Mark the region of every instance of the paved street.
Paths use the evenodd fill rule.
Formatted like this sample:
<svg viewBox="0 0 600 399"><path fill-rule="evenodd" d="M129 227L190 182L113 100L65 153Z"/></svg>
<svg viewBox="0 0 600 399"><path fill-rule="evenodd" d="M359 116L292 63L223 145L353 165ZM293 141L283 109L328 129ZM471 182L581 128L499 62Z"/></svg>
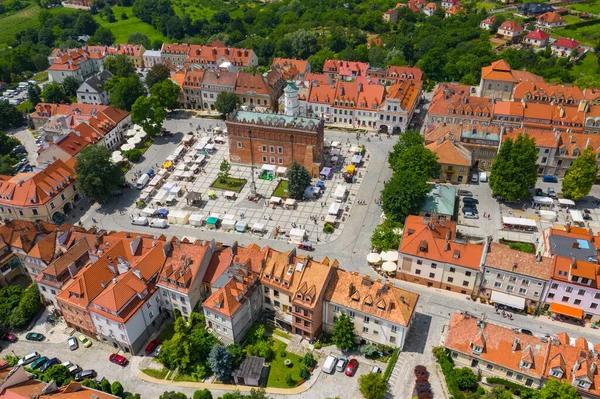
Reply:
<svg viewBox="0 0 600 399"><path fill-rule="evenodd" d="M7 133L19 139L25 147L28 152L28 158L29 162L32 166L36 166L37 152L39 148L35 143L35 139L31 131L27 127L23 126L23 127L7 131Z"/></svg>

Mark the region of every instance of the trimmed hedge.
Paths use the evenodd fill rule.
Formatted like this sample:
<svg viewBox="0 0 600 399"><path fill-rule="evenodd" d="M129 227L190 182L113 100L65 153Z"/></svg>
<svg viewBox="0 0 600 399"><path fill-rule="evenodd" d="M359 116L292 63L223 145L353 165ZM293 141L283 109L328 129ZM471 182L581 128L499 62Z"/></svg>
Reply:
<svg viewBox="0 0 600 399"><path fill-rule="evenodd" d="M486 382L491 385L495 384L500 385L509 390L514 394L523 398L531 398L535 390L521 385L505 379L494 377L486 378Z"/></svg>
<svg viewBox="0 0 600 399"><path fill-rule="evenodd" d="M399 349L395 348L392 353L388 362L386 369L384 373L384 379L387 383L391 375L393 369L399 357Z"/></svg>
<svg viewBox="0 0 600 399"><path fill-rule="evenodd" d="M569 25L565 26L566 31L567 30L575 30L581 27L592 26L600 23L600 19L590 19L592 20L588 20L579 22Z"/></svg>

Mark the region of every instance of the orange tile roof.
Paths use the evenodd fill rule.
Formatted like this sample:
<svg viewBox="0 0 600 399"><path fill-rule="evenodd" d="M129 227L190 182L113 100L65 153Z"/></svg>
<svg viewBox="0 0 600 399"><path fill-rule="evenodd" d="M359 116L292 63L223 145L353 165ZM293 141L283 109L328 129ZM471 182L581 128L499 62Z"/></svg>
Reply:
<svg viewBox="0 0 600 399"><path fill-rule="evenodd" d="M305 60L300 60L284 58L275 57L272 62L271 67L281 70L285 79L287 80L292 79L296 79L299 74L303 74L307 71L309 63Z"/></svg>
<svg viewBox="0 0 600 399"><path fill-rule="evenodd" d="M50 263L55 257L57 253L56 249L57 239L57 232L52 232L44 237L35 244L28 253L30 257L42 260L46 264Z"/></svg>
<svg viewBox="0 0 600 399"><path fill-rule="evenodd" d="M397 66L387 66L386 77L391 78L397 78L402 80L406 79L410 79L419 81L423 81L423 73L421 69L417 67Z"/></svg>
<svg viewBox="0 0 600 399"><path fill-rule="evenodd" d="M592 102L592 101L600 99L600 88L587 88L583 90L584 96L584 98L589 101Z"/></svg>
<svg viewBox="0 0 600 399"><path fill-rule="evenodd" d="M496 19L496 17L492 15L486 18L481 22L488 25L493 25Z"/></svg>
<svg viewBox="0 0 600 399"><path fill-rule="evenodd" d="M471 151L458 142L454 138L447 136L449 137L443 137L425 146L428 149L435 153L438 158L438 163L450 165L458 165L470 167L472 164L472 158Z"/></svg>
<svg viewBox="0 0 600 399"><path fill-rule="evenodd" d="M356 273L350 273L341 269L335 269L330 283L325 293L325 300L329 302L353 309L393 323L408 327L410 323L418 302L419 295L415 293L401 289L388 282L384 283L379 279L375 280L367 276L361 276Z"/></svg>
<svg viewBox="0 0 600 399"><path fill-rule="evenodd" d="M309 86L312 82L316 82L323 85L327 85L332 83L333 81L331 75L327 74L319 73L306 73L304 77L304 81L309 82Z"/></svg>
<svg viewBox="0 0 600 399"><path fill-rule="evenodd" d="M521 31L524 29L519 23L515 21L507 20L508 21L504 21L500 26L499 29L515 32Z"/></svg>
<svg viewBox="0 0 600 399"><path fill-rule="evenodd" d="M557 148L559 142L557 137L551 130L530 128L524 127L526 128L508 128L505 132L503 136L503 141L509 138L516 140L519 134L526 134L530 137L534 139L537 147L552 148Z"/></svg>
<svg viewBox="0 0 600 399"><path fill-rule="evenodd" d="M553 23L565 23L565 21L560 14L559 14L555 12L547 12L537 17L538 22Z"/></svg>
<svg viewBox="0 0 600 399"><path fill-rule="evenodd" d="M69 167L61 160L56 160L42 171L35 173L20 173L14 176L0 176L0 204L4 204L25 207L33 207L45 204L50 201L68 186L73 183L76 177L74 170Z"/></svg>
<svg viewBox="0 0 600 399"><path fill-rule="evenodd" d="M492 117L493 103L492 98L470 96L470 87L462 85L440 84L435 92L427 114L434 115L451 116L460 115L475 120L490 121Z"/></svg>
<svg viewBox="0 0 600 399"><path fill-rule="evenodd" d="M125 324L137 311L142 306L149 300L157 289L154 284L145 282L135 275L132 269L130 271L119 276L116 282L110 283L104 291L95 298L92 302L91 312L99 314L105 317Z"/></svg>
<svg viewBox="0 0 600 399"><path fill-rule="evenodd" d="M308 100L309 103L314 103L334 105L333 104L336 91L336 85L322 84L315 82L313 82L310 87L309 91Z"/></svg>
<svg viewBox="0 0 600 399"><path fill-rule="evenodd" d="M65 152L72 157L78 154L81 150L87 146L90 142L80 137L74 132L70 132L59 141L53 144Z"/></svg>
<svg viewBox="0 0 600 399"><path fill-rule="evenodd" d="M249 298L258 286L258 274L253 272L249 264L244 265L239 265L233 269L228 271L230 278L222 287L214 291L202 304L203 308L219 313L228 317L233 317L235 314Z"/></svg>
<svg viewBox="0 0 600 399"><path fill-rule="evenodd" d="M509 246L497 243L490 243L489 250L485 255L485 265L494 268L508 271L549 281L553 273L553 258L543 257L538 261L535 254L531 254L516 250L511 249Z"/></svg>
<svg viewBox="0 0 600 399"><path fill-rule="evenodd" d="M560 156L569 157L575 157L578 155L573 155L576 149L581 154L586 148L591 146L595 153L600 153L600 136L578 133L560 132L559 152ZM564 150L564 154L560 152Z"/></svg>
<svg viewBox="0 0 600 399"><path fill-rule="evenodd" d="M336 60L326 59L322 69L323 73L330 74L328 73L337 74L347 77L354 76L366 76L370 64L366 63L353 61Z"/></svg>
<svg viewBox="0 0 600 399"><path fill-rule="evenodd" d="M169 44L165 43L162 45L161 52L164 54L185 54L187 55L189 48L190 44L183 44L175 43Z"/></svg>
<svg viewBox="0 0 600 399"><path fill-rule="evenodd" d="M422 87L422 81L406 80L388 87L387 96L389 98L400 100L400 105L403 110L408 110L412 109L415 104L418 100Z"/></svg>
<svg viewBox="0 0 600 399"><path fill-rule="evenodd" d="M595 288L600 287L600 264L574 259L570 259L565 257L556 255L554 258L554 262L553 279L573 283L569 278L569 276L573 276L590 280L592 284L588 286Z"/></svg>
<svg viewBox="0 0 600 399"><path fill-rule="evenodd" d="M65 253L60 256L55 260L47 267L43 271L44 274L56 277L60 276L72 263L83 256L90 248L89 244L85 239L81 239L74 245Z"/></svg>
<svg viewBox="0 0 600 399"><path fill-rule="evenodd" d="M445 13L451 15L455 15L464 10L464 6L463 8L460 4L454 4L448 9L447 9Z"/></svg>
<svg viewBox="0 0 600 399"><path fill-rule="evenodd" d="M192 283L195 279L200 270L201 264L209 247L209 242L185 243L171 243L172 247L165 261L157 284L184 293L189 292Z"/></svg>
<svg viewBox="0 0 600 399"><path fill-rule="evenodd" d="M190 44L188 49L186 63L187 64L193 63L202 65L216 63L219 58L227 59L229 62L236 66L248 67L253 53L252 49L225 47L220 43L212 43L220 46L206 45L200 45Z"/></svg>
<svg viewBox="0 0 600 399"><path fill-rule="evenodd" d="M451 315L450 328L445 339L445 347L450 350L460 352L517 372L521 374L539 379L543 376L550 344L543 341L538 337L521 334L515 334L514 329L501 326L484 321L482 329L478 318L465 314L456 312ZM485 343L481 354L473 353L473 347L477 339L479 343ZM529 368L522 367L522 360L531 363ZM484 341L478 338L484 336Z"/></svg>
<svg viewBox="0 0 600 399"><path fill-rule="evenodd" d="M399 252L406 255L415 256L455 265L475 270L479 270L484 248L483 245L464 243L460 243L453 241L456 229L456 223L447 221L442 226L439 221L432 221L431 219L419 216L409 215L406 220L403 236Z"/></svg>
<svg viewBox="0 0 600 399"><path fill-rule="evenodd" d="M274 91L274 88L270 86L264 77L260 74L251 73L247 72L238 72L235 87L235 91L238 93L251 93L261 95L272 95Z"/></svg>
<svg viewBox="0 0 600 399"><path fill-rule="evenodd" d="M526 81L518 83L515 87L513 93L513 97L515 101L519 101L529 95L529 99L526 101L542 101L542 97L546 97L548 102L552 102L557 103L562 98L565 104L567 100L571 99L573 102L573 106L583 99L583 92L576 86L570 86L560 85L553 83L549 83ZM535 95L539 96L540 100L534 100Z"/></svg>
<svg viewBox="0 0 600 399"><path fill-rule="evenodd" d="M522 118L524 113L524 108L521 102L505 101L499 101L494 103L493 107L493 111L494 115L510 116L520 118Z"/></svg>
<svg viewBox="0 0 600 399"><path fill-rule="evenodd" d="M41 395L38 399L89 399L93 398L100 399L117 399L120 397L97 390L86 387L75 381L71 381L68 385L59 388L58 392L51 394L45 395Z"/></svg>

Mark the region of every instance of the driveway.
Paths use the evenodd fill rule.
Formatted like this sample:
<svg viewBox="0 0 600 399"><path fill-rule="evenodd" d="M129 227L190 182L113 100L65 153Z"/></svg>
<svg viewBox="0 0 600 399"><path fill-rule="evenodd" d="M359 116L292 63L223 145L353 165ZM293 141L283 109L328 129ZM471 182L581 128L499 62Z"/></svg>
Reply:
<svg viewBox="0 0 600 399"><path fill-rule="evenodd" d="M6 132L20 140L23 145L24 145L28 152L28 158L29 162L32 166L36 166L37 154L38 148L35 142L35 139L32 133L26 126Z"/></svg>

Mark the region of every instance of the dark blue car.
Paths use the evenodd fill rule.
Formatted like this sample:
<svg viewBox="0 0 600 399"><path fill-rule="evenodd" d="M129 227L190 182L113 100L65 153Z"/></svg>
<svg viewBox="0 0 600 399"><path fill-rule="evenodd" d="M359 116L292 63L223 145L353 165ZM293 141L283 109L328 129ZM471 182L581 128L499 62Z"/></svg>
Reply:
<svg viewBox="0 0 600 399"><path fill-rule="evenodd" d="M53 358L48 360L40 367L40 371L43 372L44 372L53 365L58 364L59 362L57 358Z"/></svg>
<svg viewBox="0 0 600 399"><path fill-rule="evenodd" d="M556 177L552 175L544 175L543 180L543 182L552 183L557 183L558 181Z"/></svg>

